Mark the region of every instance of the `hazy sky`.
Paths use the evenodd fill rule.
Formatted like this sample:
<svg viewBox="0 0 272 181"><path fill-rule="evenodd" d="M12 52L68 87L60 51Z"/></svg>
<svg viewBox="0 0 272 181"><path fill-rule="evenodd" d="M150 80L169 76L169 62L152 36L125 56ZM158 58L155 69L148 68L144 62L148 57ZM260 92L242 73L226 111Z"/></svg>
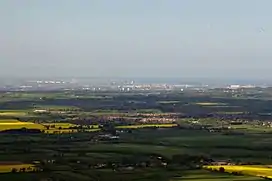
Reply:
<svg viewBox="0 0 272 181"><path fill-rule="evenodd" d="M272 0L267 0L0 0L0 76L104 76L127 77L200 77L253 78L272 78Z"/></svg>

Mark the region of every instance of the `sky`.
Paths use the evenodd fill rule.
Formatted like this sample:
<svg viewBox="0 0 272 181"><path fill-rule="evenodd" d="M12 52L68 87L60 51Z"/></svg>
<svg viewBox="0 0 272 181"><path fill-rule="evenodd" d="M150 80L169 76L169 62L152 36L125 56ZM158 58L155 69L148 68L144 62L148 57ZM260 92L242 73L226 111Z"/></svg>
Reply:
<svg viewBox="0 0 272 181"><path fill-rule="evenodd" d="M272 5L272 0L124 0L0 0L0 76L27 77L43 76L48 77L60 76L79 77L182 77L248 79L272 79L272 25L271 21L272 13L271 9Z"/></svg>

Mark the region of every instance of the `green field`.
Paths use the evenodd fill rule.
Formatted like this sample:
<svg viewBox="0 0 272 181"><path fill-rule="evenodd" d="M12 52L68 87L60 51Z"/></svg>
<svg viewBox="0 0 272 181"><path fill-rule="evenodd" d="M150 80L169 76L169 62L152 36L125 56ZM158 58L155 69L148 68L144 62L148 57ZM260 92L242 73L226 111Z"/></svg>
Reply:
<svg viewBox="0 0 272 181"><path fill-rule="evenodd" d="M233 115L246 114L244 112L240 112L236 111L238 112L230 111L232 112L215 112L218 114L222 114Z"/></svg>
<svg viewBox="0 0 272 181"><path fill-rule="evenodd" d="M232 125L231 128L234 129L244 131L254 132L256 133L260 133L264 132L262 133L268 132L266 133L272 132L272 127L265 126L259 125L241 124L243 125Z"/></svg>
<svg viewBox="0 0 272 181"><path fill-rule="evenodd" d="M85 148L85 149L90 151L91 152L100 152L117 153L132 154L130 153L149 154L147 153L161 154L167 157L171 158L172 155L176 154L185 153L189 153L189 150L185 148L184 149L173 147L172 148L168 146L149 145L137 144L121 143L119 144L115 144L111 145L105 144L94 145L88 148Z"/></svg>
<svg viewBox="0 0 272 181"><path fill-rule="evenodd" d="M213 163L226 160L236 165L255 165L255 170L262 170L257 174L268 174L269 170L257 165L272 165L272 142L270 125L272 108L271 94L261 95L268 99L247 99L243 91L236 94L244 94L244 99L232 99L233 93L228 93L221 90L212 90L200 92L194 90L157 92L152 90L147 92L138 91L132 92L79 90L33 92L23 92L17 91L4 93L0 93L0 131L3 131L0 135L0 172L6 172L11 170L11 166L7 164L13 162L30 164L37 160L39 166L43 168L44 172L32 173L0 174L0 180L17 181L40 180L59 180L72 181L77 180L122 181L149 181L153 180L166 181L254 181L264 180L254 174L247 172L250 176L238 176L228 173L211 172L203 169L203 165L213 165ZM4 132L3 130L29 128L38 129L42 131L27 132L27 130ZM242 169L246 170L246 166L227 168L225 172ZM176 120L179 125L172 124L172 120ZM160 120L169 121L160 124ZM144 118L147 123L142 123Z"/></svg>
<svg viewBox="0 0 272 181"><path fill-rule="evenodd" d="M162 113L161 110L157 109L138 109L136 110L135 111L135 112L140 113Z"/></svg>
<svg viewBox="0 0 272 181"><path fill-rule="evenodd" d="M189 171L184 173L184 176L177 178L172 179L169 181L263 181L263 179L257 177L251 176L237 176L229 174L223 173L219 173L211 172L203 170L197 170L195 171Z"/></svg>

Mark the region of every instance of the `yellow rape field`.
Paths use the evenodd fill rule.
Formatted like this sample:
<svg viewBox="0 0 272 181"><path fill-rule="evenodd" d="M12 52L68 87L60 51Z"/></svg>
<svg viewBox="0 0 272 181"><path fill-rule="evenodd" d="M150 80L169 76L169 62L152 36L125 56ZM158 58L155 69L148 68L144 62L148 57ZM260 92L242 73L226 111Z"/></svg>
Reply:
<svg viewBox="0 0 272 181"><path fill-rule="evenodd" d="M223 165L221 166L204 166L203 168L207 169L218 170L222 167L225 169L225 172L230 172L228 173L237 172L245 175L249 175L261 177L272 178L272 167L264 165Z"/></svg>
<svg viewBox="0 0 272 181"><path fill-rule="evenodd" d="M14 169L18 172L21 170L19 169L24 169L25 172L31 172L35 170L36 170L35 165L31 164L1 164L0 162L0 173L8 173L12 172L12 169Z"/></svg>
<svg viewBox="0 0 272 181"><path fill-rule="evenodd" d="M0 131L12 129L19 129L23 128L34 129L40 129L40 130L44 129L44 126L39 124L37 124L30 122L22 122L15 120L0 120Z"/></svg>
<svg viewBox="0 0 272 181"><path fill-rule="evenodd" d="M38 124L30 122L22 122L15 120L0 120L0 131L14 129L20 129L24 128L31 129L38 129L48 134L54 134L71 133L75 133L79 131L76 129L68 129L71 127L76 127L80 126L80 125L68 123L46 123ZM150 128L154 127L161 128L168 128L175 127L178 125L176 124L144 124L142 125L132 125L118 126L115 128L120 129L131 129ZM92 125L88 126L83 126L85 132L90 132L99 131L99 125Z"/></svg>
<svg viewBox="0 0 272 181"><path fill-rule="evenodd" d="M50 123L38 124L30 122L22 122L15 120L0 120L0 131L8 130L13 129L20 129L24 128L31 129L38 129L42 131L44 131L44 133L51 134L73 133L75 133L79 131L75 129L68 129L71 127L75 127L79 126L79 125L68 123ZM99 131L98 125L90 125L92 129L86 129L83 131L91 132L95 131ZM49 130L48 128L47 130L46 126L50 126ZM50 127L53 126L54 126L54 128Z"/></svg>

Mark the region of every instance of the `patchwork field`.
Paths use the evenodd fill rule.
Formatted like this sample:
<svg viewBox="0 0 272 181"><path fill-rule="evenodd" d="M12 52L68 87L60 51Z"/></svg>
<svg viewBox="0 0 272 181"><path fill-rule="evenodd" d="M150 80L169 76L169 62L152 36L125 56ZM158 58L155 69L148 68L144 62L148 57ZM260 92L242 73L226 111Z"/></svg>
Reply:
<svg viewBox="0 0 272 181"><path fill-rule="evenodd" d="M75 133L79 131L76 129L70 129L68 128L74 127L78 127L79 125L68 123L48 123L38 124L30 122L21 122L16 120L8 119L6 120L0 120L0 131L8 130L13 129L20 129L24 128L31 129L38 129L42 131L44 131L44 133L52 134L55 133ZM99 131L98 125L90 125L91 128L85 128L84 131L90 132L95 131ZM47 128L48 126L48 130Z"/></svg>
<svg viewBox="0 0 272 181"><path fill-rule="evenodd" d="M22 122L17 120L9 119L2 119L4 120L0 120L0 131L8 130L13 129L20 129L24 128L31 129L38 129L44 132L45 133L51 134L70 133L75 133L82 129L86 132L100 131L99 125L83 125L83 126L75 124L69 123L44 123L40 124L29 122ZM120 129L131 129L152 128L169 128L177 126L177 124L146 124L142 125L134 125L118 126L115 128Z"/></svg>
<svg viewBox="0 0 272 181"><path fill-rule="evenodd" d="M272 149L271 141L272 125L271 121L272 103L271 99L272 93L270 88L266 90L258 87L257 90L226 92L216 89L201 91L189 89L185 91L139 91L120 92L115 90L104 91L75 89L42 91L12 91L0 93L0 143L0 181L19 181L64 180L68 181L81 180L119 181L124 180L141 180L150 181L154 180L167 181L259 181L272 176L270 167L261 165L272 165L271 153ZM228 160L234 163L248 165L240 166L224 166L224 171L217 166L209 166L199 169L200 164L212 165L213 160ZM24 129L1 132L3 130L16 129L33 128L41 131ZM35 165L45 172L31 172L32 168L36 170ZM21 173L12 174L15 170ZM33 163L33 165L22 163ZM99 131L94 133L88 132Z"/></svg>

